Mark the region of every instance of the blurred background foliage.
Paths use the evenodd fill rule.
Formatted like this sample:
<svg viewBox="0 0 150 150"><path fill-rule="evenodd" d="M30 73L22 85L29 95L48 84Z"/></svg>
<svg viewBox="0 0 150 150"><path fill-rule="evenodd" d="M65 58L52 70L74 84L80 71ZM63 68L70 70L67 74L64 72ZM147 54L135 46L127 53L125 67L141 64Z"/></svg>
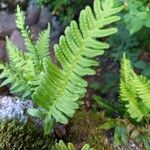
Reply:
<svg viewBox="0 0 150 150"><path fill-rule="evenodd" d="M82 9L88 4L92 4L92 0L37 0L37 2L40 6L45 5L50 5L50 6L52 10L53 14L59 16L60 21L65 25L66 25L73 19L77 17L81 9Z"/></svg>

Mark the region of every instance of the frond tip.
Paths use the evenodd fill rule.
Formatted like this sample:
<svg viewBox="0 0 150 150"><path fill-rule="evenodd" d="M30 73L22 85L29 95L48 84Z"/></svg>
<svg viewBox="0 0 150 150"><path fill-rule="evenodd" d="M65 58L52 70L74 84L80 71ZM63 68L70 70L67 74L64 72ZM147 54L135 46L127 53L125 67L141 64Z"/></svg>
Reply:
<svg viewBox="0 0 150 150"><path fill-rule="evenodd" d="M69 27L66 28L64 35L60 37L59 44L54 45L55 53L56 57L59 62L61 67L58 67L51 62L51 61L46 59L44 65L44 74L41 80L40 85L35 91L32 96L33 100L42 108L47 111L47 117L45 118L50 118L58 122L65 124L68 122L68 117L72 117L75 112L75 110L79 108L80 99L86 92L87 83L82 77L86 75L94 75L95 71L92 67L98 66L99 63L92 59L96 57L103 54L105 49L109 48L109 44L99 41L97 38L105 37L113 34L117 32L117 28L105 28L110 24L119 20L121 17L113 15L119 12L123 9L123 7L113 8L111 3L108 8L104 5L108 4L108 0L102 4L100 0L94 0L94 11L88 6L83 10L81 11L79 19L79 26L76 21L72 21Z"/></svg>

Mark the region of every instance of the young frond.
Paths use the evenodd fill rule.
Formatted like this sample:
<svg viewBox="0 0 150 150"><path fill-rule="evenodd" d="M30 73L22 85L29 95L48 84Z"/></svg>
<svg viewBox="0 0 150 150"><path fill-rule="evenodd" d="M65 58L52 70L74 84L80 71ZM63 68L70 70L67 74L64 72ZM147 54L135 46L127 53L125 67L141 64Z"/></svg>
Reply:
<svg viewBox="0 0 150 150"><path fill-rule="evenodd" d="M125 57L125 55L124 54L121 64L121 68L120 75L121 73L120 86L120 98L122 102L125 102L125 107L127 108L127 112L129 113L131 118L138 120L136 121L140 121L144 118L142 117L146 117L150 111L150 99L149 101L150 96L149 91L150 93L150 83L146 78L142 76L137 76L139 75L135 74L132 68L130 60Z"/></svg>
<svg viewBox="0 0 150 150"><path fill-rule="evenodd" d="M83 10L81 11L79 21L79 26L76 21L72 21L69 27L66 28L64 35L60 37L59 44L54 45L55 53L56 57L62 67L57 67L56 65L52 64L50 60L45 60L44 64L45 68L44 74L41 80L40 85L36 89L32 97L37 104L42 108L47 111L47 118L53 119L57 122L65 124L68 122L68 117L72 117L75 111L79 106L79 101L78 99L82 97L86 92L87 83L82 77L86 75L94 75L95 71L91 68L99 65L99 63L92 59L96 57L103 54L105 49L109 48L108 44L98 40L98 38L106 37L113 34L117 32L117 28L109 28L106 26L119 20L121 17L113 15L121 11L124 7L114 8L109 5L109 7L105 7L105 5L109 4L108 0L104 3L100 3L100 0L94 0L94 11L88 6Z"/></svg>

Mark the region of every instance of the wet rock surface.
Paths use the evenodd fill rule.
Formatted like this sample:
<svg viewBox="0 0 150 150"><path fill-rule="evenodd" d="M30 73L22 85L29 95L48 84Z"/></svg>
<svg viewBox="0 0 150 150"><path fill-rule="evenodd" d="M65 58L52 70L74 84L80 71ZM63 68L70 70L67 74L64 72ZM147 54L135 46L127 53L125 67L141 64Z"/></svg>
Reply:
<svg viewBox="0 0 150 150"><path fill-rule="evenodd" d="M25 121L28 117L26 113L26 110L29 108L33 108L33 104L34 105L32 101L28 100L24 101L17 97L4 96L0 96L0 120L8 119L9 120L14 119L18 119L20 121Z"/></svg>

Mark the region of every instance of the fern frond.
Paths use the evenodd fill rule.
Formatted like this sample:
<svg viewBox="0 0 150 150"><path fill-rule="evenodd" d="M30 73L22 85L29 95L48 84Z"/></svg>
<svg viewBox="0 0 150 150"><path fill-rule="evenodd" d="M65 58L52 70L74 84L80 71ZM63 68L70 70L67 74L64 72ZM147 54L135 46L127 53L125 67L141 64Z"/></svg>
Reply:
<svg viewBox="0 0 150 150"><path fill-rule="evenodd" d="M30 95L31 95L32 91L31 85L30 87L27 83L27 80L18 72L17 72L11 68L11 67L6 64L5 65L1 64L0 65L0 69L4 70L3 71L0 75L0 79L2 79L6 78L1 84L1 86L8 85L6 84L11 84L11 88L10 89L11 93L16 93L20 95L22 95L23 99L24 98Z"/></svg>
<svg viewBox="0 0 150 150"><path fill-rule="evenodd" d="M88 75L94 75L95 71L91 67L96 66L100 63L92 59L104 53L104 49L110 48L108 44L100 41L96 38L108 36L117 32L117 28L106 28L106 26L110 24L119 20L121 17L117 16L112 15L122 10L122 7L116 8L105 8L101 9L102 5L100 4L100 0L95 0L94 4L94 11L88 6L83 10L81 11L79 21L79 26L76 21L72 21L69 27L67 27L65 31L65 35L61 36L58 44L54 45L55 53L56 57L60 64L62 68L55 66L57 65L52 64L50 60L45 60L44 66L46 66L45 71L40 83L40 86L36 88L35 92L34 92L32 97L37 104L41 107L47 111L47 115L49 118L53 118L58 122L65 124L68 122L68 117L72 117L75 111L79 107L79 103L78 99L86 93L87 82L81 77Z"/></svg>
<svg viewBox="0 0 150 150"><path fill-rule="evenodd" d="M44 31L42 31L39 35L39 36L38 40L36 44L32 41L31 35L31 31L30 31L28 26L25 25L25 18L23 10L22 12L19 6L17 6L16 20L16 24L18 28L19 29L20 29L23 39L24 37L25 44L27 51L28 56L33 60L34 64L37 68L37 70L42 70L42 67L41 69L43 58L44 58L49 56L48 51L50 36L50 25L48 25L48 29Z"/></svg>
<svg viewBox="0 0 150 150"><path fill-rule="evenodd" d="M45 30L40 32L38 38L37 43L36 41L35 47L37 51L37 56L38 54L39 58L41 61L45 58L49 58L49 48L50 34L50 24L48 24L48 28ZM41 63L42 65L42 62Z"/></svg>
<svg viewBox="0 0 150 150"><path fill-rule="evenodd" d="M52 149L55 150L76 150L75 146L71 143L68 143L67 145L61 140L60 139L59 143L56 143L54 148ZM93 148L89 148L91 147L87 144L85 144L82 148L81 150L95 150Z"/></svg>
<svg viewBox="0 0 150 150"><path fill-rule="evenodd" d="M136 89L136 91L140 99L142 99L143 102L145 106L146 107L149 109L150 112L150 81L145 78L147 77L141 76L143 75L139 76L135 75L134 77L134 81Z"/></svg>
<svg viewBox="0 0 150 150"><path fill-rule="evenodd" d="M150 104L149 98L148 97L150 96L148 92L149 90L150 92L149 87L150 83L145 81L147 80L143 77L142 76L140 77L134 73L130 60L125 57L125 53L124 55L121 64L121 68L120 75L121 73L120 86L120 97L121 101L125 102L125 107L127 108L127 112L130 114L131 118L135 119L138 121L140 121L149 113L147 108L149 108Z"/></svg>
<svg viewBox="0 0 150 150"><path fill-rule="evenodd" d="M6 78L2 84L0 85L3 86L10 83L11 87L10 89L12 94L13 93L19 94L24 96L22 97L30 96L33 92L35 87L37 87L40 76L43 70L43 59L48 58L49 56L49 52L48 54L49 48L50 24L49 26L48 24L48 29L41 32L39 36L38 40L35 45L32 41L30 34L30 30L25 25L25 17L19 6L17 6L16 21L17 26L20 30L25 41L25 45L28 52L26 53L17 48L18 47L13 44L14 43L7 38L6 39L6 46L8 53L9 60L9 64L3 65L2 63L0 68L4 71L2 73L0 76L1 79Z"/></svg>
<svg viewBox="0 0 150 150"><path fill-rule="evenodd" d="M37 53L37 50L35 48L31 38L30 31L28 25L26 28L25 21L25 17L24 12L19 8L21 7L17 6L16 20L16 24L18 28L21 32L22 35L24 39L25 45L28 51L28 52L33 59L34 59L35 63L36 65L39 60Z"/></svg>

